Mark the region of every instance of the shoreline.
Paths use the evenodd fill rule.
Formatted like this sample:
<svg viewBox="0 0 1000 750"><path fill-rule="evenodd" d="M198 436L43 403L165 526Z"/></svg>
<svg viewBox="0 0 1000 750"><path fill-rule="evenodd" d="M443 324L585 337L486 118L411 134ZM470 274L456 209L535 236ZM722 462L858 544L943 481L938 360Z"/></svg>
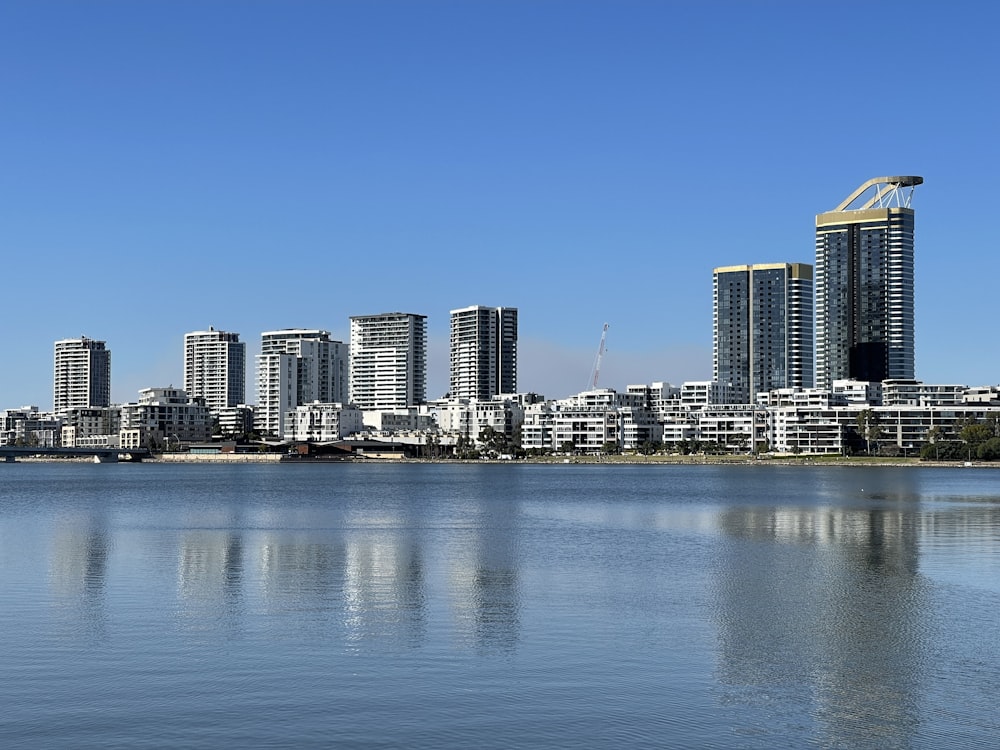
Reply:
<svg viewBox="0 0 1000 750"><path fill-rule="evenodd" d="M341 458L297 458L289 461L285 454L161 454L152 456L139 463L166 464L296 464L306 465L348 463L355 464L383 464L522 465L526 464L559 466L576 465L685 466L776 466L807 467L826 466L875 468L879 467L1000 468L1000 462L962 461L923 461L918 458L897 458L825 456L771 457L727 456L615 456L535 457L510 460L482 459L345 457ZM93 463L93 459L81 457L26 457L19 457L15 463Z"/></svg>

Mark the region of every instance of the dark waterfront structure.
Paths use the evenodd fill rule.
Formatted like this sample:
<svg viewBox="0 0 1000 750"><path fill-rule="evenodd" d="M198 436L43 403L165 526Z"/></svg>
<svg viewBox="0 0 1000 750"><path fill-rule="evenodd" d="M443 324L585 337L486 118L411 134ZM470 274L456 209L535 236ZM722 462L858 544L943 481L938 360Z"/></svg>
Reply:
<svg viewBox="0 0 1000 750"><path fill-rule="evenodd" d="M828 389L835 379L873 381L914 378L914 212L910 207L913 188L924 181L920 176L895 176L869 179L832 211L816 215L816 386Z"/></svg>

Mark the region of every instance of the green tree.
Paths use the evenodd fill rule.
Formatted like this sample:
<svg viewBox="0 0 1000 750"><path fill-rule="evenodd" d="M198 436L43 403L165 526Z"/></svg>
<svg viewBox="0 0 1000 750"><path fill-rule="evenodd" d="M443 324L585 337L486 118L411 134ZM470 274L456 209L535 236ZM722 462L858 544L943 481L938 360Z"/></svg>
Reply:
<svg viewBox="0 0 1000 750"><path fill-rule="evenodd" d="M974 423L963 427L959 434L962 441L968 444L973 448L985 442L994 436L990 427L985 424Z"/></svg>
<svg viewBox="0 0 1000 750"><path fill-rule="evenodd" d="M920 454L921 459L926 460L939 460L946 461L966 459L969 454L969 449L966 443L959 441L938 440L937 442L925 444L921 449Z"/></svg>
<svg viewBox="0 0 1000 750"><path fill-rule="evenodd" d="M607 455L616 455L620 452L617 441L609 440L602 444L601 453Z"/></svg>
<svg viewBox="0 0 1000 750"><path fill-rule="evenodd" d="M661 450L663 446L662 442L657 441L645 440L639 447L639 451L641 454L649 456L654 454Z"/></svg>
<svg viewBox="0 0 1000 750"><path fill-rule="evenodd" d="M882 435L882 431L879 422L878 415L873 409L865 409L858 413L856 420L859 432L862 438L866 443L868 456L872 454L872 443L878 441Z"/></svg>
<svg viewBox="0 0 1000 750"><path fill-rule="evenodd" d="M985 423L990 430L993 437L1000 437L1000 415L995 412L991 412L986 418Z"/></svg>
<svg viewBox="0 0 1000 750"><path fill-rule="evenodd" d="M516 452L522 448L522 426L519 422L513 428L510 439L510 445Z"/></svg>
<svg viewBox="0 0 1000 750"><path fill-rule="evenodd" d="M508 448L508 440L505 434L489 426L485 426L480 432L478 439L479 443L486 454L491 457L495 457L502 453L506 453Z"/></svg>
<svg viewBox="0 0 1000 750"><path fill-rule="evenodd" d="M458 459L474 459L479 457L479 453L475 449L473 441L467 432L461 435L456 442L455 452Z"/></svg>
<svg viewBox="0 0 1000 750"><path fill-rule="evenodd" d="M992 461L1000 459L1000 437L991 437L979 445L976 450L977 458L986 461Z"/></svg>

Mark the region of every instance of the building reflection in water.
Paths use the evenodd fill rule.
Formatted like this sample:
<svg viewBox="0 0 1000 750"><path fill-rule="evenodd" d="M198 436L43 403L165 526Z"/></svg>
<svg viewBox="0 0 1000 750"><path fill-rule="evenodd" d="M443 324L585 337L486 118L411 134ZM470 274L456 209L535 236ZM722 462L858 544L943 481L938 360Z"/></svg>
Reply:
<svg viewBox="0 0 1000 750"><path fill-rule="evenodd" d="M404 516L382 511L378 517L365 513L352 514L348 511L332 516L318 515L293 519L297 528L275 529L260 532L254 536L254 563L258 578L260 605L263 611L271 614L294 613L297 628L311 627L330 636L342 637L350 644L374 639L398 641L411 645L424 637L425 623L424 562L419 540L414 537L416 525L410 524ZM269 526L279 526L278 519L257 519Z"/></svg>
<svg viewBox="0 0 1000 750"><path fill-rule="evenodd" d="M50 560L49 581L55 600L90 637L104 636L106 625L106 583L110 543L104 517L95 513L61 519L53 533Z"/></svg>
<svg viewBox="0 0 1000 750"><path fill-rule="evenodd" d="M426 635L424 579L425 575L422 551L419 542L407 534L402 536L398 531L385 531L377 533L360 535L351 541L347 551L347 564L344 597L344 621L348 638L354 641L390 639L411 646L420 643Z"/></svg>
<svg viewBox="0 0 1000 750"><path fill-rule="evenodd" d="M235 631L240 630L244 612L243 576L244 568L244 543L240 532L230 529L214 530L190 530L183 533L180 539L177 576L178 580L179 613L185 626L196 630L219 627Z"/></svg>
<svg viewBox="0 0 1000 750"><path fill-rule="evenodd" d="M520 600L516 532L519 522L518 487L510 487L501 497L492 488L492 484L487 477L478 477L463 488L463 507L469 515L462 520L468 530L463 534L455 534L448 550L448 588L454 620L460 641L469 643L482 652L512 651L516 648L520 633ZM508 480L516 482L521 475L505 475ZM481 467L486 472L493 467Z"/></svg>
<svg viewBox="0 0 1000 750"><path fill-rule="evenodd" d="M919 506L912 502L913 492L904 484L884 489L872 488L858 501L823 507L804 501L801 507L732 506L721 514L720 525L727 537L716 575L716 612L719 639L721 682L731 689L726 699L767 708L768 699L780 705L798 701L813 720L822 746L908 747L920 717L918 700L926 674L928 624L927 585L918 572Z"/></svg>

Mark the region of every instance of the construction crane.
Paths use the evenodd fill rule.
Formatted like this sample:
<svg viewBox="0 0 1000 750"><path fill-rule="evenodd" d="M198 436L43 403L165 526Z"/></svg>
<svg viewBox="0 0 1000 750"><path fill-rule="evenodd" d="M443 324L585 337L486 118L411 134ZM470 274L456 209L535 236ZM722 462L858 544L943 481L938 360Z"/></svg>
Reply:
<svg viewBox="0 0 1000 750"><path fill-rule="evenodd" d="M591 390L597 390L601 365L605 349L606 338L609 325L606 322L603 326L599 347L593 370L591 385Z"/></svg>

